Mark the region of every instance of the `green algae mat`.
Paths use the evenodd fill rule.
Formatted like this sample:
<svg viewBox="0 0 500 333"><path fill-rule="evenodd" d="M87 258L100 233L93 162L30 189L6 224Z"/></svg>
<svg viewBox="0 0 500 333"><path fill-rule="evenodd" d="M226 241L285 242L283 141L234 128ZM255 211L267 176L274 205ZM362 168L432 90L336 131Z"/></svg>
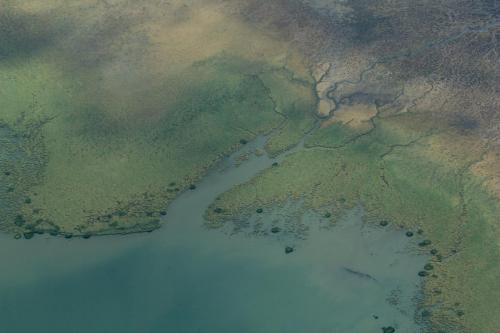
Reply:
<svg viewBox="0 0 500 333"><path fill-rule="evenodd" d="M403 230L409 236L422 238L416 251L433 256L419 276L424 296L418 306L425 311L423 332L500 332L500 136L498 42L500 23L498 3L486 0L398 1L335 0L287 1L236 0L184 1L11 0L0 2L0 229L15 238L52 237L65 238L150 232L169 222L169 205L185 191L195 191L198 183L230 154L264 136L267 142L253 153L275 158L274 163L243 183L237 183L215 199L204 213L206 227L221 229L292 202L300 202L302 209L322 215L333 225L348 211L362 205L367 223ZM242 154L238 161L244 163L250 156Z"/></svg>

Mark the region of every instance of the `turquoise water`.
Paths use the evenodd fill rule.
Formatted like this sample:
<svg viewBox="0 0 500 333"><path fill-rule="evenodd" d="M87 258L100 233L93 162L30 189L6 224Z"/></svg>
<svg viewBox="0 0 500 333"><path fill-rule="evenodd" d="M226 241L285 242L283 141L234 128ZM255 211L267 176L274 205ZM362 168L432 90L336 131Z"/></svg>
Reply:
<svg viewBox="0 0 500 333"><path fill-rule="evenodd" d="M354 209L332 228L314 214L294 215L293 219L288 215L294 204L289 204L261 217L261 232L242 232L234 234L204 228L202 215L205 209L219 194L270 166L274 161L265 156L254 156L238 167L233 166L233 158L229 158L203 180L195 191L185 192L168 207L168 222L159 231L149 234L69 240L42 236L29 240L14 240L3 234L0 241L0 325L2 332L14 333L37 332L41 333L136 332L146 333L167 332L177 333L208 332L309 332L382 332L382 326L394 326L397 332L417 333L419 329L414 320L415 302L420 282L417 273L426 262L426 257L417 255L402 231L364 225L362 221L362 208ZM275 219L276 214L281 216L284 231L275 234L265 231L269 226L265 219ZM299 235L293 233L294 225L306 226ZM296 251L286 254L284 250L285 246L292 246ZM255 146L249 145L245 149L252 151Z"/></svg>

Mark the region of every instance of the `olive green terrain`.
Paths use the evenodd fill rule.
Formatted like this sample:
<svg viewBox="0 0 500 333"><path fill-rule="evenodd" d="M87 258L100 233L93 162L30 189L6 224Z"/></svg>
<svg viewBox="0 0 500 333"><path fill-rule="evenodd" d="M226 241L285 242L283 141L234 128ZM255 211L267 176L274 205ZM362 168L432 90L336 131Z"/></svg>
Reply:
<svg viewBox="0 0 500 333"><path fill-rule="evenodd" d="M31 1L10 1L0 4L0 229L28 238L43 232L70 237L148 231L158 228L169 202L204 176L221 158L259 135L269 135L265 148L270 157L297 148L276 165L219 197L206 212L207 224L216 227L295 200L331 219L332 224L348 209L362 204L369 224L385 221L422 239L418 250L434 254L422 277L424 296L417 319L423 321L428 332L500 332L500 158L499 67L500 5L491 0L395 1L340 0L212 1L172 1L167 4L153 1Z"/></svg>
<svg viewBox="0 0 500 333"><path fill-rule="evenodd" d="M102 56L77 59L61 46L41 51L45 43L35 50L28 49L32 39L38 40L39 28L28 11L7 6L4 16L2 53L4 57L0 65L0 117L2 132L2 217L0 221L2 229L30 238L36 233L46 232L68 236L149 231L156 228L168 202L196 181L225 154L260 135L276 129L278 133L269 145L270 151L281 151L298 142L303 132L312 127L315 100L311 82L282 65L241 56L230 50L218 49L209 56L201 56L155 74L135 62L109 59L118 55L99 45L95 46ZM122 62L131 67L126 78L114 72L114 66L123 66ZM114 9L125 13L129 7ZM140 48L132 51L143 57ZM18 32L13 30L15 25L22 27ZM74 63L84 59L86 64ZM135 90L122 91L123 87Z"/></svg>
<svg viewBox="0 0 500 333"><path fill-rule="evenodd" d="M10 81L2 80L2 92L12 90L12 94L2 100L2 108L10 111L2 119L6 131L18 131L20 136L34 136L33 140L23 140L18 149L40 155L37 159L39 168L27 169L28 157L20 161L20 166L6 166L2 169L10 174L6 179L13 190L5 194L8 201L22 204L17 214L4 215L4 228L14 227L11 221L17 221L17 232L44 231L67 233L107 233L149 230L157 227L166 203L197 180L224 154L240 145L240 140L248 141L277 127L301 127L300 123L312 116L311 109L314 102L310 88L298 85L297 91L306 90L301 97L292 97L302 103L291 109L286 105L274 106L274 94L284 100L286 92L274 92L265 85L267 80L282 81L285 85L288 80L279 69L271 69L263 75L245 71L253 65L236 58L216 58L194 65L183 75L197 78L186 91L181 91L177 102L171 106L172 111L151 121L130 118L125 114L111 120L96 106L82 102L73 84L60 81L53 87L44 85L49 68L41 64L30 63L4 69L4 77L10 76ZM281 150L300 139L283 132L272 148ZM29 91L37 91L32 103L44 110L28 112L25 103L31 99ZM39 152L32 145L43 147ZM291 87L298 84L289 81Z"/></svg>

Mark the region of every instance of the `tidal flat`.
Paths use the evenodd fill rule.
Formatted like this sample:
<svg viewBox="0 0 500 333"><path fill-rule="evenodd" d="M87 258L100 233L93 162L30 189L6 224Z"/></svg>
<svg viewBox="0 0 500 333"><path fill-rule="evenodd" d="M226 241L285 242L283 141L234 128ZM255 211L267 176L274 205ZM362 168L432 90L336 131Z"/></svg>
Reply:
<svg viewBox="0 0 500 333"><path fill-rule="evenodd" d="M2 240L5 287L30 280L32 288L24 297L58 288L42 272L51 273L71 296L71 278L81 282L78 271L97 281L91 267L102 278L123 269L117 262L137 252L141 275L118 292L111 285L92 295L131 317L147 275L160 284L158 258L181 265L192 260L200 268L188 266L182 274L211 275L210 263L219 268L217 277L231 290L242 289L221 271L240 272L242 263L232 261L230 254L245 250L250 267L269 281L286 275L286 285L304 300L304 314L316 310L319 324L334 325L326 316L329 306L344 314L327 295L319 296L315 307L310 296L316 294L308 280L325 261L315 266L311 241L330 252L330 243L342 243L341 234L358 246L345 245L351 254L372 241L363 231L374 227L372 235L393 235L394 250L400 236L416 248L403 255L417 271L407 276L395 266L391 272L409 283L403 292L422 296L382 326L377 314L359 330L459 333L500 331L500 253L500 177L499 48L500 24L498 3L490 0L393 1L343 0L137 0L8 0L0 2L0 230L6 234ZM20 319L20 312L33 313L36 302L19 302L6 290L5 303L0 303L12 325L33 324ZM359 267L343 264L345 276L373 282L385 273L349 256ZM276 321L241 318L243 331L258 324L261 331L289 331L282 313ZM61 308L58 318L86 319L82 327L102 318L96 313L86 313L78 306ZM164 324L179 330L208 322L210 318L190 319ZM174 294L156 299L158 305L169 298L178 320L184 320ZM346 332L366 323L346 315ZM191 195L203 202L175 212ZM262 301L268 306L287 291L275 285L277 294ZM215 171L236 150L223 177ZM154 306L148 306L150 323L162 316ZM377 261L383 268L394 254L380 250L387 258ZM367 293L381 302L382 294L367 287ZM331 278L343 285L343 276L336 269ZM268 260L277 266L265 269L257 264ZM213 192L205 192L204 183L212 180ZM222 247L211 256L208 243ZM302 291L289 287L298 284L308 287ZM423 265L409 257L427 258ZM46 293L37 300L54 301ZM256 281L241 279L257 289ZM193 219L181 215L192 210ZM398 285L391 282L382 293ZM55 304L36 307L39 312ZM47 313L38 320L54 317Z"/></svg>

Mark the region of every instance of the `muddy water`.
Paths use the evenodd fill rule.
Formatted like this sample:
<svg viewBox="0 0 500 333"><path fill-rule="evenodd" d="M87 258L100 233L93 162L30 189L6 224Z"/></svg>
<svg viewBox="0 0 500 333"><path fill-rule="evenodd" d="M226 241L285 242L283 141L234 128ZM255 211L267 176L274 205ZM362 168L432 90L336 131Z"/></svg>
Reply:
<svg viewBox="0 0 500 333"><path fill-rule="evenodd" d="M2 332L17 333L35 332L48 333L170 332L174 333L211 332L285 332L289 333L342 332L381 332L383 326L394 326L397 332L419 332L414 320L415 307L413 298L418 295L419 280L417 273L425 263L425 257L413 254L412 245L402 232L380 227L368 227L361 222L362 210L356 209L348 213L336 226L327 228L321 218L312 214L294 215L308 229L298 237L287 227L289 206L281 207L281 232L262 232L257 236L242 232L233 235L204 228L202 215L207 206L220 194L235 185L245 181L272 164L275 160L254 155L238 167L234 167L235 155L209 174L194 191L185 192L168 207L168 223L160 230L150 234L68 240L41 236L30 240L14 240L4 234L0 240L0 327ZM249 151L263 144L262 138L244 148ZM275 219L276 212L261 215L259 219ZM292 246L295 250L287 255L284 250L285 246ZM261 220L264 229L270 224Z"/></svg>

